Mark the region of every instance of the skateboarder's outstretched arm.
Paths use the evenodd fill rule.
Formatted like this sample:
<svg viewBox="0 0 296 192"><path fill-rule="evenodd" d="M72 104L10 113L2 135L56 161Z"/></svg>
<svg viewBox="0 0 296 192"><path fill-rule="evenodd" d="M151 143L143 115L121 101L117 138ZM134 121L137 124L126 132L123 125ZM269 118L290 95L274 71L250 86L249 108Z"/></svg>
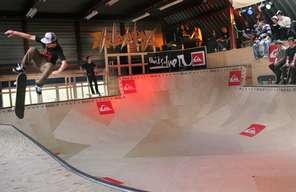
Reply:
<svg viewBox="0 0 296 192"><path fill-rule="evenodd" d="M58 70L52 72L53 75L57 75L63 71L67 68L69 64L68 64L67 60L63 60L61 65Z"/></svg>
<svg viewBox="0 0 296 192"><path fill-rule="evenodd" d="M29 34L17 31L11 30L9 30L4 33L4 34L8 36L8 37L12 37L16 36L19 37L29 40L35 41L36 40L36 36L34 35Z"/></svg>

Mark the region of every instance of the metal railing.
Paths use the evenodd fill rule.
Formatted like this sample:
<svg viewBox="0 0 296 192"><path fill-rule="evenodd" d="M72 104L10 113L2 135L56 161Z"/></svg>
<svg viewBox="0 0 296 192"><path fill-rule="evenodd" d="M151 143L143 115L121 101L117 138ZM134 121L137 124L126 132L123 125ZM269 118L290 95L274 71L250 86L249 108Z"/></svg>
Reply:
<svg viewBox="0 0 296 192"><path fill-rule="evenodd" d="M42 96L38 96L33 85L28 85L26 89L26 96L25 103L26 105L39 104L54 102L67 101L72 100L92 98L97 97L101 97L98 95L92 95L90 88L87 81L78 81L78 79L84 77L84 74L79 72L66 72L58 78L64 78L64 83L59 83L47 84L43 87ZM15 103L16 91L16 87L14 84L16 77L15 75L9 75L0 77L0 84L4 83L8 85L1 89L0 94L1 104L0 108L7 108L14 107ZM98 82L98 86L101 96L105 96L109 96L107 86L107 79L105 73L101 73L97 76L103 76L103 80ZM36 74L28 74L28 80L32 80L36 78Z"/></svg>
<svg viewBox="0 0 296 192"><path fill-rule="evenodd" d="M131 53L128 47L128 53L108 53L107 49L105 47L105 63L106 71L109 75L111 71L112 73L113 71L113 75L119 76L126 75L133 75L133 68L137 67L141 67L141 74L145 74L146 72L146 67L147 63L145 61L145 57L148 53L147 52ZM127 69L128 73L127 74L123 74L123 69ZM127 61L123 64L122 62L123 60ZM114 75L114 71L116 71L115 73Z"/></svg>

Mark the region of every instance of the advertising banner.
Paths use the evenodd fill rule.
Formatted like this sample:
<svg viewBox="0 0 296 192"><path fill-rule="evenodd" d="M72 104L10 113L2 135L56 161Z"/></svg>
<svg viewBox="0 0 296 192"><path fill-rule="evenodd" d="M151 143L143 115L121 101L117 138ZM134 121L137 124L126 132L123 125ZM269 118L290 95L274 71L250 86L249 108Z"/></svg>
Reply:
<svg viewBox="0 0 296 192"><path fill-rule="evenodd" d="M271 44L269 50L269 54L270 52L269 57L269 61L272 63L274 63L276 58L276 54L278 50L277 46L273 44Z"/></svg>
<svg viewBox="0 0 296 192"><path fill-rule="evenodd" d="M137 92L136 85L134 80L122 80L121 83L124 94L130 94L135 93Z"/></svg>
<svg viewBox="0 0 296 192"><path fill-rule="evenodd" d="M201 69L206 69L207 67L206 48L204 47L198 47L200 48L196 48L181 50L173 50L169 51L152 53L148 53L148 58L149 72L151 73L172 72L188 70Z"/></svg>
<svg viewBox="0 0 296 192"><path fill-rule="evenodd" d="M264 130L266 127L265 125L257 124L252 124L252 125L242 132L240 134L241 136L254 137Z"/></svg>
<svg viewBox="0 0 296 192"><path fill-rule="evenodd" d="M97 101L96 103L100 114L103 115L114 114L115 112L112 105L111 101Z"/></svg>
<svg viewBox="0 0 296 192"><path fill-rule="evenodd" d="M240 70L236 70L238 71L231 71L229 75L229 86L240 86L241 84L242 75Z"/></svg>

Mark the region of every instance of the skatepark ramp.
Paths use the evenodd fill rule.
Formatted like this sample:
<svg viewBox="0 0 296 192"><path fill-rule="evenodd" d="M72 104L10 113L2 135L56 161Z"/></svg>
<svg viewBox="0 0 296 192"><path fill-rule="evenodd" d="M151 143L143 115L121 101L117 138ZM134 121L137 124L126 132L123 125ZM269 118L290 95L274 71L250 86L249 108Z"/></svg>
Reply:
<svg viewBox="0 0 296 192"><path fill-rule="evenodd" d="M116 185L99 178L94 177L75 168L51 152L31 137L12 125L0 124L0 133L1 155L0 164L3 170L0 172L1 178L0 186L2 190L8 192L28 191L37 192L43 191L54 192L66 191L95 192L100 191L104 192L117 191L144 191L122 186L116 186Z"/></svg>
<svg viewBox="0 0 296 192"><path fill-rule="evenodd" d="M90 175L100 178L108 177L120 181L124 185L155 192L177 192L181 191L192 192L216 192L220 191L235 192L292 192L296 191L295 139L296 131L295 121L296 117L296 102L294 102L296 87L243 87L245 79L245 67L230 67L217 69L121 77L120 82L121 96L30 106L26 108L25 119L17 120L11 110L2 110L0 114L0 122L14 125L33 138L70 165ZM8 180L4 179L0 185L4 185Z"/></svg>

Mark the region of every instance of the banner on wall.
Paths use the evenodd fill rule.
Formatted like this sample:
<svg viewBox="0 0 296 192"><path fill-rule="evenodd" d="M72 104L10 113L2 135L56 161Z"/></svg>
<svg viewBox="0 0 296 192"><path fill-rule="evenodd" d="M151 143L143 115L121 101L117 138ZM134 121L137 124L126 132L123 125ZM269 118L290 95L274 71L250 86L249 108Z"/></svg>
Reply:
<svg viewBox="0 0 296 192"><path fill-rule="evenodd" d="M230 71L229 76L229 86L240 86L241 84L242 75L240 70L236 70L234 71Z"/></svg>
<svg viewBox="0 0 296 192"><path fill-rule="evenodd" d="M206 48L205 47L202 47L198 48L189 49L181 50L175 50L162 52L152 53L148 53L148 61L149 71L150 73L171 72L199 69L203 69L207 68Z"/></svg>
<svg viewBox="0 0 296 192"><path fill-rule="evenodd" d="M112 104L111 101L97 101L96 103L100 114L103 115L114 114L115 112Z"/></svg>
<svg viewBox="0 0 296 192"><path fill-rule="evenodd" d="M270 52L269 57L269 61L272 63L274 63L276 58L276 54L278 51L278 49L276 45L275 44L271 44L269 50L269 54Z"/></svg>
<svg viewBox="0 0 296 192"><path fill-rule="evenodd" d="M124 94L129 94L136 93L137 91L136 85L134 80L123 80L121 81L122 89Z"/></svg>

